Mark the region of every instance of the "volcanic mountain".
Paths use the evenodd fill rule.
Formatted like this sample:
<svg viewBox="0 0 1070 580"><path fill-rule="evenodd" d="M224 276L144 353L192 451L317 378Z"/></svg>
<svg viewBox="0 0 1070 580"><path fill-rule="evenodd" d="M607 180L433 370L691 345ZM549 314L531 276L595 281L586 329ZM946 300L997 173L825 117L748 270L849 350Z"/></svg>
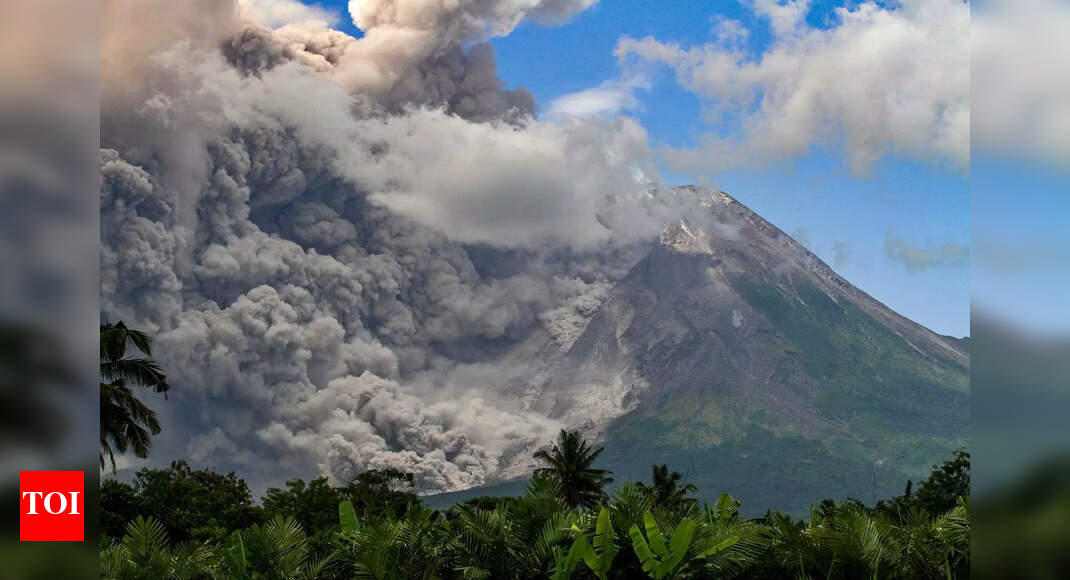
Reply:
<svg viewBox="0 0 1070 580"><path fill-rule="evenodd" d="M845 280L805 247L725 193L715 193L702 202L702 211L668 226L653 249L618 283L576 340L537 375L513 381L514 394L523 407L538 410L584 431L607 447L599 466L612 469L618 482L649 479L650 465L664 463L685 474L708 497L727 491L742 499L751 514L770 508L801 513L825 497L870 499L899 493L907 479L924 478L932 465L966 445L969 414L969 356L963 342L937 334L895 312Z"/></svg>

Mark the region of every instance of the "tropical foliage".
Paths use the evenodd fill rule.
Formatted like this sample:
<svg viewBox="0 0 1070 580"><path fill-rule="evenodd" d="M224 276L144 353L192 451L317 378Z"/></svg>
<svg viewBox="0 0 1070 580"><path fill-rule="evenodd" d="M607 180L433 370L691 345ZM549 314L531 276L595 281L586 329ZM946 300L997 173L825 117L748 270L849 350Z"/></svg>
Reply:
<svg viewBox="0 0 1070 580"><path fill-rule="evenodd" d="M688 502L695 501L686 496L697 491L698 487L691 483L681 483L683 476L678 472L671 472L666 464L652 466L652 483L648 485L641 482L637 483L638 487L650 496L653 505L665 507L669 509L678 509Z"/></svg>
<svg viewBox="0 0 1070 580"><path fill-rule="evenodd" d="M158 521L139 517L129 525L121 540L104 548L100 555L101 577L106 579L135 580L220 578L278 580L307 580L325 578L334 555L314 557L310 554L307 534L292 519L276 516L262 525L255 524L246 529L233 532L224 546L199 542L185 542L173 547L163 525Z"/></svg>
<svg viewBox="0 0 1070 580"><path fill-rule="evenodd" d="M593 463L605 448L592 450L576 431L570 432L562 429L556 443L548 450L540 450L533 457L544 465L535 470L535 477L544 477L557 482L565 495L565 502L570 507L590 507L598 504L605 495L604 487L613 481L606 470L594 468Z"/></svg>
<svg viewBox="0 0 1070 580"><path fill-rule="evenodd" d="M147 457L151 448L151 437L161 430L155 412L141 401L135 394L132 387L141 387L166 395L169 388L165 375L160 366L153 360L150 340L144 332L128 328L121 322L100 324L100 447L99 458L100 468L104 468L108 458L114 472L116 455L131 451L139 458Z"/></svg>
<svg viewBox="0 0 1070 580"><path fill-rule="evenodd" d="M606 493L592 482L608 480L608 473L591 467L596 454L575 434L564 433L542 458L549 466L532 480L524 497L484 498L441 511L425 508L411 491L412 478L394 470L368 472L347 486L336 487L321 479L288 481L285 489L270 489L259 506L253 504L247 485L234 475L192 470L180 461L165 470L142 470L132 485L107 480L101 489L105 538L100 555L103 578L202 578L281 579L312 578L435 579L759 579L940 579L969 577L970 502L961 492L959 474L968 473L968 455L958 453L918 486L925 494L908 493L870 507L857 502L822 501L802 521L777 512L749 520L739 513L740 501L726 494L711 503L700 503L690 496L695 490L665 466L654 467L652 483L626 483ZM928 510L928 505L952 505L941 512Z"/></svg>

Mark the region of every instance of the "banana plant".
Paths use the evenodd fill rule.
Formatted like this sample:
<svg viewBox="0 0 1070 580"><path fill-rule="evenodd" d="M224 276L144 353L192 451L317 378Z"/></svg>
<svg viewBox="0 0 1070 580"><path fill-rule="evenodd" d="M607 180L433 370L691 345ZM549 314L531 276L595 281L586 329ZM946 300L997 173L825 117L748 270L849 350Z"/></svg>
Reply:
<svg viewBox="0 0 1070 580"><path fill-rule="evenodd" d="M555 552L555 565L552 573L551 580L568 580L571 576L580 561L591 547L588 542L585 535L580 535L575 540L567 553L561 555L560 551Z"/></svg>
<svg viewBox="0 0 1070 580"><path fill-rule="evenodd" d="M355 509L351 501L347 501L340 502L339 507L340 530L344 534L352 534L358 531L359 525Z"/></svg>
<svg viewBox="0 0 1070 580"><path fill-rule="evenodd" d="M248 580L249 576L249 567L248 554L241 531L236 530L230 535L228 545L224 554L224 560L231 575L237 580Z"/></svg>
<svg viewBox="0 0 1070 580"><path fill-rule="evenodd" d="M691 546L696 524L692 519L684 517L673 531L667 544L651 512L647 511L643 515L645 534L634 524L629 531L634 550L640 561L643 571L651 578L657 580L671 577L680 569ZM732 547L740 539L734 535L692 557L699 559L713 556Z"/></svg>
<svg viewBox="0 0 1070 580"><path fill-rule="evenodd" d="M604 506L600 511L596 524L595 534L582 558L585 563L600 580L607 580L613 561L619 549L616 544L614 531L610 522L610 510Z"/></svg>
<svg viewBox="0 0 1070 580"><path fill-rule="evenodd" d="M619 550L615 542L615 536L610 520L610 513L608 508L603 507L600 511L596 521L594 537L588 541L587 536L574 523L570 530L577 535L568 553L563 556L558 553L555 558L555 568L552 576L553 580L568 580L581 559L599 580L607 580L613 561Z"/></svg>

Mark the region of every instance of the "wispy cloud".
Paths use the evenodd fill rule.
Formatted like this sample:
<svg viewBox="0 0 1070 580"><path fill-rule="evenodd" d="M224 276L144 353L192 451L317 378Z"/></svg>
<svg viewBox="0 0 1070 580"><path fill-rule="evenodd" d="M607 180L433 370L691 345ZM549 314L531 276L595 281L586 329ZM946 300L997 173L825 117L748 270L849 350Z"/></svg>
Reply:
<svg viewBox="0 0 1070 580"><path fill-rule="evenodd" d="M608 116L613 116L628 111L639 110L640 102L635 93L637 89L650 89L650 84L643 75L607 81L597 86L573 93L563 95L553 100L546 109L546 115L550 118Z"/></svg>
<svg viewBox="0 0 1070 580"><path fill-rule="evenodd" d="M811 242L808 229L804 227L798 227L792 231L790 235L799 243L805 247L811 248Z"/></svg>
<svg viewBox="0 0 1070 580"><path fill-rule="evenodd" d="M889 231L886 234L884 248L886 255L892 260L904 264L907 269L913 271L919 271L937 267L959 266L965 264L970 258L970 247L948 242L937 245L931 245L927 247L920 247Z"/></svg>
<svg viewBox="0 0 1070 580"><path fill-rule="evenodd" d="M835 267L839 268L849 263L852 258L850 248L845 242L839 240L833 241L833 262Z"/></svg>

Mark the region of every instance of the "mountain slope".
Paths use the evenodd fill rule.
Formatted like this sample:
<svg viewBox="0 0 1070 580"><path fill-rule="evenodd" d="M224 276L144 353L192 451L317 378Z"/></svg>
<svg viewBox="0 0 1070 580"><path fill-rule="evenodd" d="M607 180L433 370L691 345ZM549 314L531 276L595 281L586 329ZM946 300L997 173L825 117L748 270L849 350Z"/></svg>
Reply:
<svg viewBox="0 0 1070 580"><path fill-rule="evenodd" d="M547 379L528 386L530 406L585 430L606 444L605 462L619 480L648 478L651 463L665 463L685 473L709 496L728 491L746 500L751 510L771 508L800 512L822 497L857 497L864 500L899 492L906 479L924 477L931 465L967 443L969 355L958 342L938 335L899 315L847 282L801 245L723 192L707 201L704 215L691 216L667 228L657 246L619 283Z"/></svg>

